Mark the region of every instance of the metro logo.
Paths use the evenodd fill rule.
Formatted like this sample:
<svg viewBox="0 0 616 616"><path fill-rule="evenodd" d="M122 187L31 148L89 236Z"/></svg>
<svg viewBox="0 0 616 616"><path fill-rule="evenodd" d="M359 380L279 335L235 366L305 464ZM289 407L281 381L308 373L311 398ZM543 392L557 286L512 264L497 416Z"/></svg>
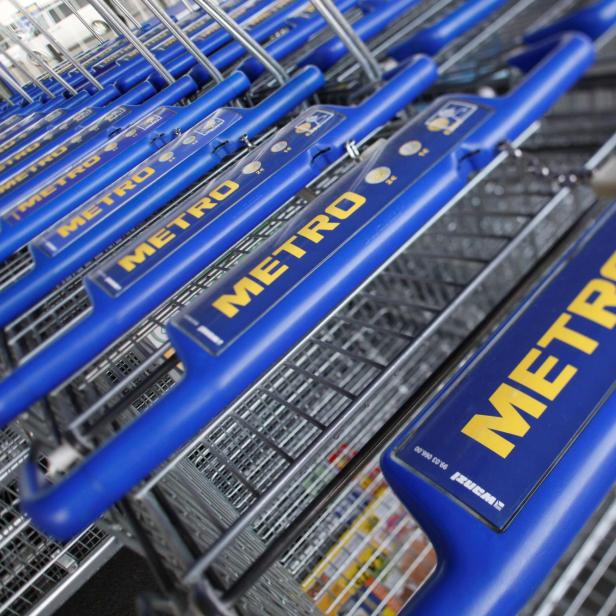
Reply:
<svg viewBox="0 0 616 616"><path fill-rule="evenodd" d="M187 208L171 221L157 230L144 241L133 248L130 253L126 254L117 260L117 265L127 272L131 272L144 263L149 258L184 231L190 228L195 221L203 217L206 211L213 209L238 189L239 184L231 180L225 180L207 195Z"/></svg>
<svg viewBox="0 0 616 616"><path fill-rule="evenodd" d="M280 259L274 258L283 254L299 259L305 256L309 249L323 240L325 232L333 231L346 219L353 215L366 201L365 197L353 192L345 192L326 207L323 214L318 214L281 244L268 256L250 271L248 275L243 277L233 285L233 293L222 294L212 302L212 306L228 318L234 318L242 308L248 306L254 297L260 294L277 279L289 270L290 265L283 264ZM301 242L300 238L306 240L311 243Z"/></svg>
<svg viewBox="0 0 616 616"><path fill-rule="evenodd" d="M488 400L498 415L475 414L462 429L462 433L502 458L507 458L515 447L515 442L506 437L523 437L531 427L523 414L538 420L548 408L548 404L558 397L578 371L576 366L568 364L559 367L559 359L551 354L544 357L546 351L555 340L585 355L592 355L599 346L599 342L575 329L575 322L581 318L612 331L616 326L616 251L600 268L600 277L591 279L541 337L536 344L507 376L515 385L505 382L500 385ZM518 385L530 391L533 395L523 392Z"/></svg>
<svg viewBox="0 0 616 616"><path fill-rule="evenodd" d="M59 188L64 186L92 167L99 163L102 158L98 155L94 155L85 161L57 179L53 183L48 185L27 200L19 204L7 212L5 218L11 218L17 221L22 220L23 214L45 199L53 194Z"/></svg>
<svg viewBox="0 0 616 616"><path fill-rule="evenodd" d="M0 186L0 194L1 194L11 189L18 184L30 178L29 177L68 151L68 147L64 145L57 148L48 154L40 158L34 163L2 184ZM21 151L19 156L17 155L13 158L6 161L4 165L9 166L13 164L27 153L26 149ZM29 151L33 151L39 147L40 143L35 143L36 147Z"/></svg>
<svg viewBox="0 0 616 616"><path fill-rule="evenodd" d="M147 166L142 169L132 174L128 179L106 194L95 203L88 206L82 210L76 215L59 225L56 231L60 237L65 238L74 233L80 228L84 226L90 221L95 219L104 213L104 206L110 206L116 204L116 197L123 198L129 192L137 188L145 181L155 174L155 169L149 166Z"/></svg>
<svg viewBox="0 0 616 616"><path fill-rule="evenodd" d="M36 150L41 146L41 142L36 141L21 149L17 153L6 160L0 164L0 172L4 171L17 162L28 155Z"/></svg>

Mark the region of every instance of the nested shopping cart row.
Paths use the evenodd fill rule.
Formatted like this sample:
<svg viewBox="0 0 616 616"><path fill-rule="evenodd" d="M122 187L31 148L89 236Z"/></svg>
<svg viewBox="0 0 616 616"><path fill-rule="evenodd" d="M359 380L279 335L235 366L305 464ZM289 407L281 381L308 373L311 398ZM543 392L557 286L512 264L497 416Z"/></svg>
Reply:
<svg viewBox="0 0 616 616"><path fill-rule="evenodd" d="M595 200L588 188L577 188L610 153L613 127L602 112L613 93L588 76L564 107L555 109L544 127L533 126L559 92L572 86L591 62L592 48L587 39L576 34L540 39L514 56L513 67L529 73L528 82L506 66L504 52L517 51L514 38L539 4L524 2L502 8L484 31L442 58L445 77L416 105L412 119L402 117L377 134L369 130L332 147L313 150L311 161L270 172L269 162L336 119L336 111L320 104L275 135L260 137L254 150L224 164L213 178L194 187L188 198L176 200L135 235L126 236L99 261L93 262L5 331L7 368L25 354L5 383L30 378L32 401L59 385L53 395L28 413L27 424L46 444L53 470L78 466L57 488L37 486L35 466L30 465L25 501L39 523L58 534L74 532L73 521L63 528L56 523L75 514L83 520L107 508L128 486L151 472L212 417L200 441L152 477L123 505L120 522L162 557L161 570L168 572L170 593L182 589L196 609L235 604L251 613L287 613L289 604L309 614L314 608L341 610L340 585L345 579L352 586L377 558L378 548L361 556L358 566L336 554L348 540L305 532L302 549L292 554L284 532L305 515L347 462L335 465L341 449L351 460L397 410ZM155 255L150 238L163 236L192 207L225 201L225 188L236 205L264 202L278 211L246 236L199 262L194 254L174 270L171 251L135 277L117 270L122 258L132 268L142 255ZM272 262L290 269L312 246L294 242L298 236L318 245L369 201L375 209L344 239L303 262L308 269L271 297L265 291L275 281ZM591 122L591 130L571 135L568 149L561 149L562 128L581 116L575 100L593 100L600 122ZM403 514L389 522L426 563L424 576L433 560L427 541ZM142 303L124 329L151 313L127 334L94 331L97 320L104 331L123 311L122 294ZM78 335L87 354L76 361L71 352L82 352L77 339L64 346L62 327L89 309L97 318ZM149 419L161 430L134 440L148 446L132 448L120 477L111 458ZM324 92L339 98L351 69L334 67ZM253 302L241 326L222 321L210 306L221 298L229 317ZM165 289L183 288L168 301L146 277L150 273L174 279ZM61 383L82 364L105 351L67 386ZM312 588L310 568L326 577L324 590ZM377 510L381 491L356 496ZM394 603L395 593L381 589L376 607ZM412 592L422 580L399 576L400 584ZM375 587L353 594L359 607ZM442 91L456 93L429 106L429 100ZM52 369L56 379L41 386L32 375L46 378ZM549 17L555 19L572 7L564 2ZM260 578L258 564L279 561ZM238 295L235 285L242 282L254 295ZM74 488L87 503L77 513ZM339 580L322 559L336 562ZM381 228L374 218L382 201ZM214 392L217 373L225 386ZM484 97L468 96L479 87ZM18 270L7 270L8 283ZM185 236L195 242L208 236ZM391 187L391 204L383 198Z"/></svg>

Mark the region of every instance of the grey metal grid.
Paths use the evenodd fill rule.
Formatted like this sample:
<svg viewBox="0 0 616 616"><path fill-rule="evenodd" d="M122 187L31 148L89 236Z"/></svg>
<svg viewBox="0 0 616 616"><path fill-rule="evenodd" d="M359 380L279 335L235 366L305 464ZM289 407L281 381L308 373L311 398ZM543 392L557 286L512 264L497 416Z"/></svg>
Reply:
<svg viewBox="0 0 616 616"><path fill-rule="evenodd" d="M266 546L281 536L291 520L308 508L314 493L334 476L339 469L321 465L343 443L352 450L365 443L379 426L411 394L551 244L592 201L586 191L559 190L549 181L537 177L522 187L518 179L525 170L503 155L491 174L474 186L455 206L348 301L343 307L202 434L198 440L133 496L143 525L182 585L199 585L205 565L209 565L231 585L240 565L246 532ZM286 613L287 606L267 602L273 596L297 600L297 585L306 580L305 570L292 564L306 558L301 549L293 549L281 560L290 569L266 573L239 605L247 613ZM550 147L559 137L558 119L571 117L572 110L563 105L525 146L555 168L566 170L584 163L616 127L607 125L600 141L591 140L558 154ZM331 548L317 526L304 536L304 551L326 558ZM222 261L232 264L272 231L266 227L251 235ZM162 501L172 508L175 519L198 545L188 549L180 533L169 533L168 512L160 507ZM149 336L184 302L175 298L150 325ZM226 518L211 510L212 495L217 495L221 508L234 512ZM297 200L285 207L297 212L306 201ZM238 529L237 536L226 533L224 542L219 541L226 527ZM157 329L158 346L165 350L164 333ZM608 154L608 147L589 164L595 165ZM212 281L214 268L201 277ZM592 99L599 113L602 102ZM125 339L123 351L133 350ZM269 221L277 227L279 216ZM289 573L297 577L289 584ZM379 409L377 422L373 410Z"/></svg>
<svg viewBox="0 0 616 616"><path fill-rule="evenodd" d="M171 202L143 223L121 238L70 277L54 291L4 329L4 340L0 340L0 374L6 374L17 363L60 330L80 317L92 307L82 284L82 278L104 258L128 243L140 232L152 225L166 213L178 205L179 201L185 199L247 152L242 150L183 193L181 198ZM0 288L17 280L33 267L33 259L26 247L16 253L0 264ZM270 92L272 87L251 89L249 105L255 104ZM331 37L331 33L325 33L312 38L304 48L303 53ZM363 13L358 9L352 9L344 14L353 23ZM287 69L292 68L294 62L290 57L282 62ZM277 38L286 28L272 35L271 40ZM262 82L270 85L271 77L267 76ZM258 144L269 132L254 141ZM228 74L235 69L231 67L224 72Z"/></svg>
<svg viewBox="0 0 616 616"><path fill-rule="evenodd" d="M119 543L99 528L92 527L68 543L55 542L36 530L20 511L15 473L28 456L27 441L18 429L8 428L0 431L0 613L12 616L21 616L50 613L52 607L60 605L72 592L88 579L89 575L119 549Z"/></svg>
<svg viewBox="0 0 616 616"><path fill-rule="evenodd" d="M6 357L5 362L7 366L21 359L63 328L82 316L90 307L89 301L81 282L84 275L96 265L98 259L91 262L70 278L60 287L6 328L4 332ZM139 366L157 347L153 342L142 335L111 349L107 356L114 358L111 363L105 361L99 362L94 370L86 369L64 389L50 398L49 403L62 429L68 422L83 409L94 403L120 379ZM481 41L497 41L501 47L509 32L515 36L537 17L539 11L537 3L532 0L521 0L510 7L487 28L483 31ZM46 406L38 405L30 411L28 427L38 434L48 434ZM476 50L478 36L464 37L455 54L447 62L450 67L465 57L465 53L473 54ZM177 201L169 205L134 232L127 235L101 255L106 256L131 239L137 231L141 231L170 209L177 205ZM400 20L405 26L405 37L410 26L415 29L425 24L424 18L419 19L415 8L409 15L409 21ZM160 327L178 301L173 301L159 312L162 318L154 317L156 328ZM145 395L157 397L165 389L155 388ZM181 303L185 303L194 293L178 294ZM452 5L449 1L438 4L441 11L449 10ZM440 14L436 10L428 15L428 22ZM571 0L564 0L561 10L571 6ZM122 357L114 367L114 363L120 348ZM315 193L323 187L316 185ZM104 374L105 378L98 378L98 374ZM522 26L518 25L518 19L523 21ZM326 184L333 175L325 179ZM503 22L508 25L502 29Z"/></svg>
<svg viewBox="0 0 616 616"><path fill-rule="evenodd" d="M535 598L524 611L522 616L608 616L616 612L616 491L612 490L602 505L580 534Z"/></svg>

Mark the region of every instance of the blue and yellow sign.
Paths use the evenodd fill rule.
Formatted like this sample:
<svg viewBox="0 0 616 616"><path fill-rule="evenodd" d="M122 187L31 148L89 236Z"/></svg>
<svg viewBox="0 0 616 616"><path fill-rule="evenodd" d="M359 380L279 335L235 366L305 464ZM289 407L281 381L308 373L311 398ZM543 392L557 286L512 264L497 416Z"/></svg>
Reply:
<svg viewBox="0 0 616 616"><path fill-rule="evenodd" d="M616 387L616 216L612 218L593 238L559 267L556 272L506 324L445 392L442 398L428 411L427 418L393 454L398 462L444 490L458 502L498 530L504 529L591 419L604 398Z"/></svg>
<svg viewBox="0 0 616 616"><path fill-rule="evenodd" d="M468 135L490 117L492 110L474 103L451 101L444 104L431 115L423 117L395 135L373 152L369 158L335 184L336 190L327 191L267 242L265 246L221 283L216 285L185 311L176 323L181 330L214 355L221 353L245 331L253 326L277 303L363 228L370 223L395 199L403 193ZM308 134L323 121L319 113L314 113L295 128L297 135Z"/></svg>

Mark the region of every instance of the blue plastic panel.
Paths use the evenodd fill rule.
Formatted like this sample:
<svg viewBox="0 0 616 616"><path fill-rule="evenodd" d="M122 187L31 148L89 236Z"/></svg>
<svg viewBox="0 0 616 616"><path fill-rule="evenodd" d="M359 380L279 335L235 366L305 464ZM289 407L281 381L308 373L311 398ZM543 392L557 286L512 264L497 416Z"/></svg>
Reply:
<svg viewBox="0 0 616 616"><path fill-rule="evenodd" d="M161 108L141 120L132 127L124 131L105 146L71 170L57 178L50 184L27 199L4 212L0 218L8 225L16 225L34 214L58 197L71 189L74 184L90 174L96 169L102 168L105 164L144 139L144 133L152 131L155 127L171 120L177 113L173 108Z"/></svg>
<svg viewBox="0 0 616 616"><path fill-rule="evenodd" d="M187 131L183 137L172 145L153 155L131 173L130 179L123 177L109 186L104 192L96 197L94 202L90 201L83 207L73 213L70 221L63 219L39 236L33 243L48 256L55 256L86 233L90 232L93 226L103 221L135 195L134 190L138 190L148 184L149 177L158 179L181 162L216 139L219 135L241 119L241 114L231 109L223 108Z"/></svg>
<svg viewBox="0 0 616 616"><path fill-rule="evenodd" d="M339 250L396 198L414 183L493 113L492 109L470 102L449 100L428 114L424 121L411 124L408 130L398 132L389 142L384 152L378 152L378 166L370 159L360 167L367 173L352 173L336 185L338 196L331 204L329 192L315 202L276 237L289 237L256 267L253 259L248 259L249 265L237 269L229 280L218 285L183 312L178 327L212 354L220 353L245 331L251 327L335 251ZM295 130L304 126L308 129L309 124L300 124Z"/></svg>
<svg viewBox="0 0 616 616"><path fill-rule="evenodd" d="M582 252L559 272L557 277L513 320L491 342L459 378L446 397L440 401L433 413L394 453L395 459L410 470L419 473L497 529L502 530L535 490L591 417L616 379L616 295L613 281L616 277L616 220L614 216Z"/></svg>
<svg viewBox="0 0 616 616"><path fill-rule="evenodd" d="M197 199L190 199L181 211L177 210L166 217L158 226L165 243L159 246L139 239L118 255L108 264L104 265L92 274L91 278L111 297L117 297L143 276L154 269L161 261L171 256L176 250L249 193L255 190L274 174L284 173L283 168L305 152L307 144L316 143L341 122L345 119L345 115L330 110L310 109L279 133L279 138L259 160L252 158L235 177L210 183L208 193ZM128 256L135 254L147 243L146 255L138 262L129 262L125 265ZM174 224L181 215L182 225Z"/></svg>

